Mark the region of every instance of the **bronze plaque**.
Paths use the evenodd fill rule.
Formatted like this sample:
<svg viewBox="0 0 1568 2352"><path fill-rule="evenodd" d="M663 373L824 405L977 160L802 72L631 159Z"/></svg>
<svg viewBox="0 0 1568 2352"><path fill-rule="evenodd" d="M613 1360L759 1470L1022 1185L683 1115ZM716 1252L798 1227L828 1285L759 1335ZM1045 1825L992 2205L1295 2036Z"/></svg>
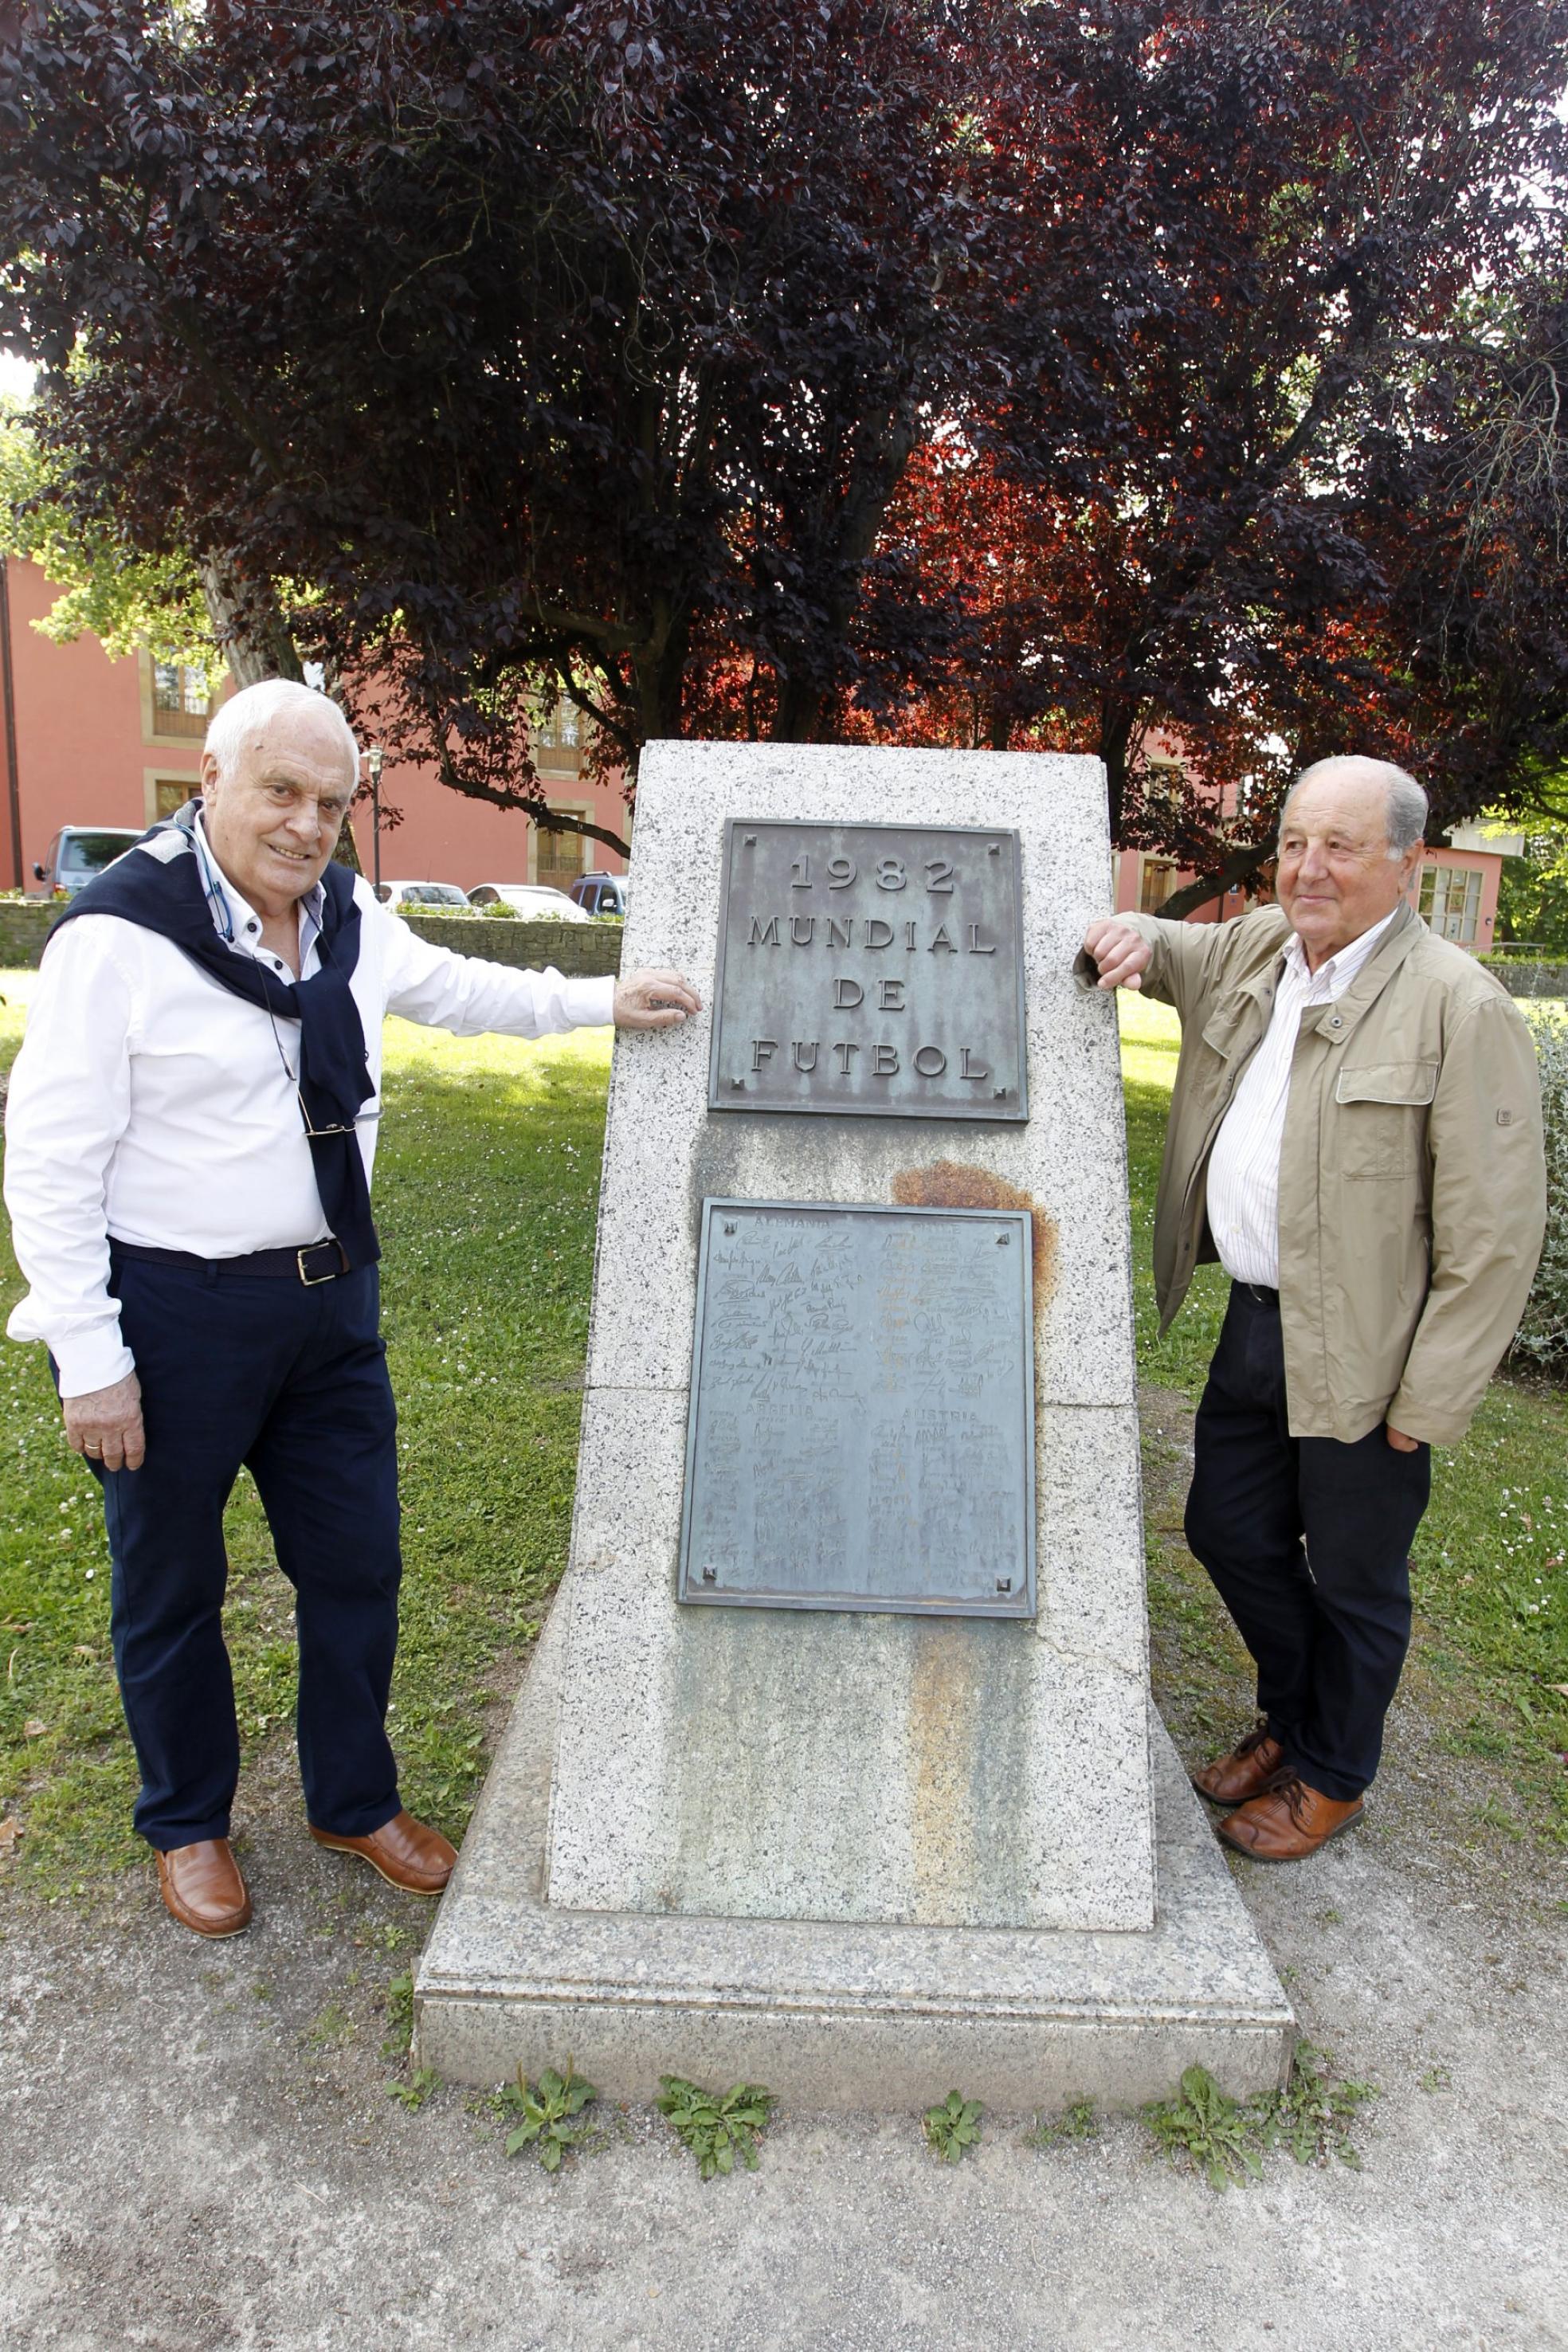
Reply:
<svg viewBox="0 0 1568 2352"><path fill-rule="evenodd" d="M707 1200L703 1211L679 1581L681 1601L1026 1619L1035 1614L1031 1220L1026 1213Z"/></svg>
<svg viewBox="0 0 1568 2352"><path fill-rule="evenodd" d="M728 820L709 1102L718 1109L1020 1121L1026 1118L1020 843L1016 832L1003 829Z"/></svg>

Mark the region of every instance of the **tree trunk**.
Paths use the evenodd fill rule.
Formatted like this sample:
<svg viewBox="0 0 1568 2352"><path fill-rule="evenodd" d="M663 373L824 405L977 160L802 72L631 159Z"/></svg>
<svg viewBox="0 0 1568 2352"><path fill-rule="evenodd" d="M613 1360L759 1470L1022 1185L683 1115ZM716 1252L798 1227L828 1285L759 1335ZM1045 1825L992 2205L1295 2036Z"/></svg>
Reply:
<svg viewBox="0 0 1568 2352"><path fill-rule="evenodd" d="M269 583L261 593L241 584L235 565L224 555L208 555L198 565L205 600L216 641L237 689L279 678L303 683L303 667ZM344 820L333 855L334 861L359 875L363 872L349 818Z"/></svg>
<svg viewBox="0 0 1568 2352"><path fill-rule="evenodd" d="M1109 826L1112 848L1121 848L1125 813L1128 751L1132 733L1133 711L1128 704L1108 698L1103 709L1099 752L1106 770Z"/></svg>
<svg viewBox="0 0 1568 2352"><path fill-rule="evenodd" d="M302 682L302 665L269 583L261 591L242 581L232 561L222 553L210 553L197 566L216 639L238 688L279 677Z"/></svg>

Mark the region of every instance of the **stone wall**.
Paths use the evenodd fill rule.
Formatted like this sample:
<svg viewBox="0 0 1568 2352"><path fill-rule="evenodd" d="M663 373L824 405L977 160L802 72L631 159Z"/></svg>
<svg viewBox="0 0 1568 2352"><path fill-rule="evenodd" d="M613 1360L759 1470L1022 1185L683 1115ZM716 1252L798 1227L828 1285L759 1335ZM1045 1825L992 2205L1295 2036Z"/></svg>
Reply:
<svg viewBox="0 0 1568 2352"><path fill-rule="evenodd" d="M581 923L516 919L479 916L426 914L403 917L418 936L442 947L506 965L539 969L549 965L569 977L618 975L624 927L621 921L595 919Z"/></svg>
<svg viewBox="0 0 1568 2352"><path fill-rule="evenodd" d="M0 900L0 968L37 968L47 933L59 909L54 900Z"/></svg>
<svg viewBox="0 0 1568 2352"><path fill-rule="evenodd" d="M503 964L538 969L552 966L569 977L618 974L624 926L616 920L595 920L581 923L521 920L455 914L405 918L419 936L453 950ZM51 925L60 910L59 901L0 900L0 968L37 968Z"/></svg>
<svg viewBox="0 0 1568 2352"><path fill-rule="evenodd" d="M1568 997L1568 966L1511 959L1484 960L1485 968L1515 998L1551 998Z"/></svg>

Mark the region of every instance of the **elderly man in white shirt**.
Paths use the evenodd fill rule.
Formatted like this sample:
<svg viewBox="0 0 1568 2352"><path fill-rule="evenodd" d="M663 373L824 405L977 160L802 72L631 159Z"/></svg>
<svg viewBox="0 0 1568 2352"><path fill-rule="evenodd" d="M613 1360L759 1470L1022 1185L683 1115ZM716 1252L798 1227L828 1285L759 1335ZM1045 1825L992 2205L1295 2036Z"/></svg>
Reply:
<svg viewBox="0 0 1568 2352"><path fill-rule="evenodd" d="M8 1097L5 1197L28 1292L10 1318L9 1336L49 1348L68 1441L100 1477L112 1562L111 1629L122 1697L142 1777L136 1824L156 1851L162 1895L174 1918L205 1937L235 1934L250 1919L250 1900L227 1841L239 1749L222 1624L224 1505L242 1463L256 1476L281 1566L296 1587L300 1655L299 1742L310 1829L320 1843L364 1857L395 1885L438 1894L456 1859L447 1841L402 1809L384 1720L395 1640L398 1557L395 1412L378 1328L377 1245L368 1200L378 1122L382 1021L388 1012L466 1035L492 1030L532 1037L583 1025L669 1028L700 1010L696 995L675 971L581 981L509 969L426 945L331 860L358 776L358 746L336 705L306 688L274 680L235 695L214 718L203 759L201 810L155 832L89 887L51 937Z"/></svg>
<svg viewBox="0 0 1568 2352"><path fill-rule="evenodd" d="M1118 916L1089 927L1084 960L1101 987L1147 987L1179 1008L1184 1037L1155 1219L1156 1287L1168 1326L1201 1257L1216 1255L1232 1279L1229 1306L1197 1416L1186 1531L1257 1663L1259 1722L1194 1778L1201 1793L1231 1811L1219 1835L1258 1862L1300 1860L1361 1819L1410 1635L1409 1549L1428 1499L1431 1444L1458 1444L1516 1324L1539 1254L1546 1203L1538 1087L1529 1029L1498 982L1457 948L1433 938L1405 901L1420 866L1427 802L1415 780L1384 761L1340 757L1306 770L1288 797L1280 825L1276 907L1216 925Z"/></svg>

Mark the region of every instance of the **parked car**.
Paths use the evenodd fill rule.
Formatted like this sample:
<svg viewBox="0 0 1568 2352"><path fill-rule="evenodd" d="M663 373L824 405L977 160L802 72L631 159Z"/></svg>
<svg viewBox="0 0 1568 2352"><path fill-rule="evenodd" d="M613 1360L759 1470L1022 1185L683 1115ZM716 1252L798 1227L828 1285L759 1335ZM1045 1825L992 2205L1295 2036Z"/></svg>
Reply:
<svg viewBox="0 0 1568 2352"><path fill-rule="evenodd" d="M608 916L624 918L627 910L626 877L604 871L593 871L584 875L572 884L569 896L591 916Z"/></svg>
<svg viewBox="0 0 1568 2352"><path fill-rule="evenodd" d="M139 829L65 826L51 839L44 861L34 863L33 875L51 898L68 899L142 837Z"/></svg>
<svg viewBox="0 0 1568 2352"><path fill-rule="evenodd" d="M395 880L383 882L379 887L380 901L395 913L406 908L467 910L470 902L459 886L447 882Z"/></svg>
<svg viewBox="0 0 1568 2352"><path fill-rule="evenodd" d="M502 903L524 919L584 922L590 918L567 894L548 886L497 884L479 885L468 893L469 904L479 908Z"/></svg>

